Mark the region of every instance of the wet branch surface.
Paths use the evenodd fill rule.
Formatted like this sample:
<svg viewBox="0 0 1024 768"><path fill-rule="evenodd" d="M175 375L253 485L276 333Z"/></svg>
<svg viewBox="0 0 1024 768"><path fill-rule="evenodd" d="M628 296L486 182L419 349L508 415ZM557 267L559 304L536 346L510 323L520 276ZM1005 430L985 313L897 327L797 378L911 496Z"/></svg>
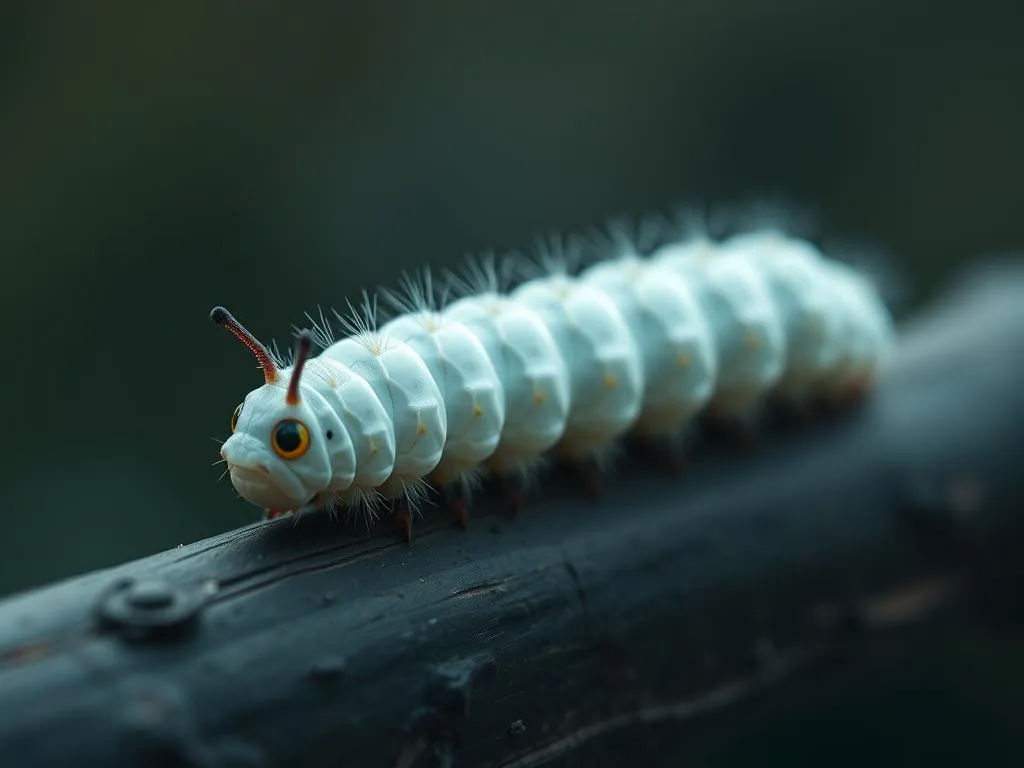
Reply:
<svg viewBox="0 0 1024 768"><path fill-rule="evenodd" d="M177 766L676 765L694 728L725 720L746 703L859 664L878 643L908 643L907 632L939 622L1010 616L1024 540L1017 502L1024 485L1019 452L1024 421L1024 268L1004 265L978 272L903 330L897 359L874 398L848 416L769 436L754 456L708 448L680 479L627 463L608 481L605 500L594 507L569 488L551 484L514 520L484 512L462 532L436 513L419 522L412 546L402 545L386 527L364 538L319 515L259 524L7 599L0 603L0 756L17 766Z"/></svg>

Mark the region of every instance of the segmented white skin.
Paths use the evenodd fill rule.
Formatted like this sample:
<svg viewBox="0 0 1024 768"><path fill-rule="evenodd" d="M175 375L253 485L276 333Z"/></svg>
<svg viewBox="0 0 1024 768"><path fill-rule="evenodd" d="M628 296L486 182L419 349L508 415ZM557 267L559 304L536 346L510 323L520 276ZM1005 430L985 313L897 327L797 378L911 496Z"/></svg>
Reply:
<svg viewBox="0 0 1024 768"><path fill-rule="evenodd" d="M508 297L488 290L482 294L464 297L456 301L442 312L447 319L465 326L480 340L497 374L504 393L505 421L494 453L485 460L492 472L504 473L524 470L555 445L564 433L570 411L570 385L567 365L551 333L538 315Z"/></svg>
<svg viewBox="0 0 1024 768"><path fill-rule="evenodd" d="M701 308L695 288L673 272L634 253L628 253L614 260L594 264L581 273L580 280L608 297L621 314L627 325L640 361L644 388L640 400L640 410L633 428L643 435L668 434L682 430L707 404L713 394L718 374L718 352L710 326Z"/></svg>
<svg viewBox="0 0 1024 768"><path fill-rule="evenodd" d="M528 281L513 291L510 298L515 304L536 313L555 339L568 376L570 407L564 429L556 448L563 457L574 460L599 457L605 449L635 422L642 406L644 383L640 349L623 317L612 299L592 284L563 274L555 274Z"/></svg>
<svg viewBox="0 0 1024 768"><path fill-rule="evenodd" d="M447 410L439 387L427 365L412 346L377 331L370 331L335 342L320 354L321 359L337 361L369 384L384 409L385 415L376 426L392 433L394 441L394 463L390 476L376 488L386 499L409 493L423 482L423 478L439 464L445 447L447 434ZM371 490L357 487L356 491L367 492Z"/></svg>
<svg viewBox="0 0 1024 768"><path fill-rule="evenodd" d="M666 244L646 258L630 252L587 266L579 275L549 274L527 281L507 294L490 289L462 297L438 311L425 302L380 327L336 341L308 362L301 378L299 405L284 402L290 370L246 396L235 432L222 447L237 491L252 503L277 512L332 504L417 499L426 480L439 485L470 485L481 472L502 475L527 472L552 451L575 461L601 456L627 432L673 437L705 410L727 419L750 419L769 395L798 403L814 397L838 398L871 385L894 342L892 319L869 282L849 266L829 259L809 243L771 231L759 231L716 242L700 238ZM270 435L280 419L301 419L310 433L310 447L300 458L282 459L270 446Z"/></svg>
<svg viewBox="0 0 1024 768"><path fill-rule="evenodd" d="M439 485L473 475L481 463L494 455L505 426L506 414L505 386L482 343L469 327L440 312L424 309L397 317L381 328L381 336L405 343L422 359L439 390L447 418L447 425L443 450L434 467L429 470L431 479Z"/></svg>
<svg viewBox="0 0 1024 768"><path fill-rule="evenodd" d="M806 401L828 384L829 377L834 375L843 353L844 314L834 311L834 287L829 275L823 255L808 242L785 237L773 230L734 236L721 245L721 250L747 260L752 268L762 275L781 324L785 354L784 370L772 389L776 394L794 403Z"/></svg>
<svg viewBox="0 0 1024 768"><path fill-rule="evenodd" d="M694 287L711 332L718 359L718 371L709 408L723 417L749 417L766 392L772 391L783 375L786 359L786 341L780 309L775 305L764 271L737 249L726 249L713 242L699 238L662 247L651 256L652 262L674 273Z"/></svg>

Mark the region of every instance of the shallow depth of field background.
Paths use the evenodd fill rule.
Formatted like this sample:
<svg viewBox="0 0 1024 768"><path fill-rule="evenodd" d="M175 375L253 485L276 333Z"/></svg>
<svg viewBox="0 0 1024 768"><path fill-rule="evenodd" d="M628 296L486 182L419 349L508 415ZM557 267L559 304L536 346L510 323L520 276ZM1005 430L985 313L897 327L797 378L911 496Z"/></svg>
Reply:
<svg viewBox="0 0 1024 768"><path fill-rule="evenodd" d="M307 309L341 305L364 287L393 283L404 267L456 265L466 253L525 246L543 232L579 230L620 212L642 213L674 201L725 203L780 197L812 207L822 238L873 243L908 284L909 312L944 288L972 258L1024 247L1024 54L1020 44L1021 14L1011 3L896 2L571 0L488 3L451 0L286 5L280 2L28 2L0 6L0 315L7 365L0 387L4 427L0 450L0 595L195 540L249 523L260 514L217 480L215 436L226 437L231 411L261 377L245 350L207 318L213 304L224 303L261 338L286 342ZM743 734L708 731L704 765L745 757L753 764L879 763L881 742L890 765L925 756L929 764L997 765L1020 743L1014 731L1024 670L1017 641L967 635L940 643L923 637L919 662L822 696L744 724Z"/></svg>
<svg viewBox="0 0 1024 768"><path fill-rule="evenodd" d="M235 404L261 380L248 353L207 319L210 306L223 302L260 337L286 343L307 309L340 305L366 286L393 284L401 269L428 264L454 266L466 253L523 246L550 229L578 230L619 212L644 212L675 201L728 202L783 197L813 208L822 237L873 242L910 283L912 302L926 301L971 257L1023 245L1024 71L1018 11L992 3L740 2L436 2L306 4L184 2L155 4L125 2L5 4L0 16L0 300L8 368L0 384L5 424L0 475L0 594L132 558L249 523L259 512L236 499L211 465Z"/></svg>

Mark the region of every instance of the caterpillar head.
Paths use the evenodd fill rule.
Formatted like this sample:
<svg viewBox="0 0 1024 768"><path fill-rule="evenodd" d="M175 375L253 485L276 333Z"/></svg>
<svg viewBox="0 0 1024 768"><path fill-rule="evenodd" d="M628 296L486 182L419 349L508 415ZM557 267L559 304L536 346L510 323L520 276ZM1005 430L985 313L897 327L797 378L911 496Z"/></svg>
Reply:
<svg viewBox="0 0 1024 768"><path fill-rule="evenodd" d="M301 508L330 486L332 481L332 456L327 444L338 445L348 439L343 425L324 400L311 386L301 386L302 373L311 351L312 339L308 330L299 334L294 364L289 368L279 369L267 349L223 307L215 307L210 319L231 331L255 356L263 371L265 383L248 394L231 416L231 435L221 448L221 456L226 461L232 484L240 495L252 504L276 511L289 511Z"/></svg>

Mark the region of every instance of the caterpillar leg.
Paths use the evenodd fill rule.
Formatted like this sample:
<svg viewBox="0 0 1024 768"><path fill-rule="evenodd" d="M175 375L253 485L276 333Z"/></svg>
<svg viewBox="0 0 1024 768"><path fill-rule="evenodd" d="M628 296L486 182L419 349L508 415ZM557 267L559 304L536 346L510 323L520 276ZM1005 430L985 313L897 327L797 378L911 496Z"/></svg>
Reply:
<svg viewBox="0 0 1024 768"><path fill-rule="evenodd" d="M408 499L403 495L393 502L393 518L396 529L402 539L406 543L411 543L412 539L412 515Z"/></svg>
<svg viewBox="0 0 1024 768"><path fill-rule="evenodd" d="M439 486L439 491L443 505L455 523L464 529L468 528L469 522L469 509L465 491L461 483L455 482Z"/></svg>
<svg viewBox="0 0 1024 768"><path fill-rule="evenodd" d="M291 509L265 509L263 516L263 521L272 520L287 515L294 515L298 517L300 513L321 510L332 510L337 501L336 493L329 491L316 493L305 505Z"/></svg>
<svg viewBox="0 0 1024 768"><path fill-rule="evenodd" d="M516 517L521 511L525 503L525 479L516 473L509 475L505 475L501 477L498 484L501 496L503 510L509 517Z"/></svg>

